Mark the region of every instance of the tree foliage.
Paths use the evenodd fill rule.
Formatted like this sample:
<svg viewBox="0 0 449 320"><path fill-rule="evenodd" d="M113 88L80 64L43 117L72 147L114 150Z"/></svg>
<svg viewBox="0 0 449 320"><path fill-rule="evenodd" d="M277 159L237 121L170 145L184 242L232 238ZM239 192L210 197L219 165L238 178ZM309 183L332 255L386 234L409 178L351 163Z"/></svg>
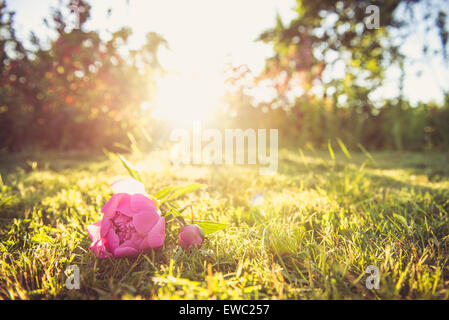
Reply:
<svg viewBox="0 0 449 320"><path fill-rule="evenodd" d="M71 27L71 17L63 14L61 9L54 10L51 21L46 21L47 26L56 32L56 38L45 44L33 33L30 38L33 48L27 50L16 37L13 24L14 13L7 11L5 2L1 2L0 21L1 40L0 45L1 84L0 93L0 149L18 150L28 145L36 145L53 148L86 148L111 147L127 140L127 133L149 125L143 120L149 111L141 108L142 102L153 99L155 88L154 79L156 74L162 71L157 58L158 49L167 43L158 33L149 33L143 47L138 50L129 50L128 41L132 31L128 28L123 28L110 34L109 39L102 39L97 32L85 30L85 24L90 16L90 5L84 1L78 2L80 14L79 28Z"/></svg>
<svg viewBox="0 0 449 320"><path fill-rule="evenodd" d="M437 31L442 46L430 49L430 44L426 41L419 43L424 54L443 57L447 64L447 19L448 1L405 0L353 1L329 1L296 0L295 18L285 23L278 14L274 27L262 32L258 39L272 46L274 54L267 59L264 72L259 75L249 75L238 68L232 69L230 81L237 90L226 98L231 104L236 125L250 126L263 124L268 127L279 128L284 136L297 143L311 143L324 148L330 139L341 138L351 147L356 147L360 143L370 148L415 149L434 147L448 148L449 117L448 92L442 92L446 99L442 106L432 103L413 106L403 97L403 89L405 73L404 64L407 58L400 48L405 38L416 30L416 24L424 25L428 33ZM402 74L396 85L399 93L395 98L374 100L373 94L384 82L387 69L396 66ZM262 83L276 92L270 100L261 103L244 97ZM373 5L379 8L379 28L374 28L368 23L372 13L366 9ZM421 18L416 17L417 10L423 14ZM249 79L242 86L242 79Z"/></svg>

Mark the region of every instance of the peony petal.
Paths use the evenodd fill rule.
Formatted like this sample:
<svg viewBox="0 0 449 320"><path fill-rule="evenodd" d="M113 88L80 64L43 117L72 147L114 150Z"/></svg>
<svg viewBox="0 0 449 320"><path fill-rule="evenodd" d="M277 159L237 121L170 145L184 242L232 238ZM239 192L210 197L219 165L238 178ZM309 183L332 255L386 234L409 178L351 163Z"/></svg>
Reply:
<svg viewBox="0 0 449 320"><path fill-rule="evenodd" d="M101 237L100 236L100 231L101 221L99 221L95 223L88 226L87 225L87 229L89 236L93 242L94 242L98 241Z"/></svg>
<svg viewBox="0 0 449 320"><path fill-rule="evenodd" d="M182 248L187 249L189 246L189 244L183 240L183 239L180 235L178 238L178 243Z"/></svg>
<svg viewBox="0 0 449 320"><path fill-rule="evenodd" d="M90 247L91 251L100 259L108 257L110 255L108 251L107 251L103 240L101 238L100 240L93 242Z"/></svg>
<svg viewBox="0 0 449 320"><path fill-rule="evenodd" d="M134 249L136 248L128 247L119 247L114 250L114 257L127 257L134 256L138 254L138 250Z"/></svg>
<svg viewBox="0 0 449 320"><path fill-rule="evenodd" d="M125 178L115 181L111 186L112 190L116 193L138 194L146 194L144 186L142 183L132 178Z"/></svg>
<svg viewBox="0 0 449 320"><path fill-rule="evenodd" d="M158 221L154 227L152 228L147 237L147 242L149 247L152 248L157 248L163 246L165 238L165 219L161 216Z"/></svg>
<svg viewBox="0 0 449 320"><path fill-rule="evenodd" d="M151 211L146 211L140 212L134 215L133 218L133 223L134 227L138 233L142 235L146 235L153 227L158 221L159 217L160 218L155 209Z"/></svg>
<svg viewBox="0 0 449 320"><path fill-rule="evenodd" d="M196 225L190 224L192 225L188 225L184 226L179 234L178 239L178 244L185 249L189 248L191 246L195 246L199 248L203 242L204 238L204 233L200 227Z"/></svg>
<svg viewBox="0 0 449 320"><path fill-rule="evenodd" d="M122 246L126 244L126 246L129 246L135 248L139 251L141 251L144 249L146 242L146 237L140 235L137 233L132 234L132 235L130 240L126 241L122 244Z"/></svg>
<svg viewBox="0 0 449 320"><path fill-rule="evenodd" d="M108 248L112 251L116 250L114 249L118 247L119 247L119 242L120 242L119 238L113 228L111 228L107 234L106 239L108 246Z"/></svg>
<svg viewBox="0 0 449 320"><path fill-rule="evenodd" d="M196 244L200 244L202 243L204 239L198 234L195 234L192 238L192 242Z"/></svg>
<svg viewBox="0 0 449 320"><path fill-rule="evenodd" d="M102 222L101 220L100 236L105 238L111 228L112 226L112 224L111 220L107 218L103 218Z"/></svg>
<svg viewBox="0 0 449 320"><path fill-rule="evenodd" d="M131 196L125 193L118 193L113 195L112 196L102 209L101 212L103 212L105 218L112 218L115 213L117 209L117 207L122 200L124 198L129 197Z"/></svg>
<svg viewBox="0 0 449 320"><path fill-rule="evenodd" d="M116 211L117 211L123 214L131 217L133 214L132 210L131 209L131 200L132 196L131 195L127 195L122 197L117 206Z"/></svg>
<svg viewBox="0 0 449 320"><path fill-rule="evenodd" d="M151 199L141 194L135 194L131 196L131 209L135 212L148 211L152 211L157 212L157 206L154 200Z"/></svg>
<svg viewBox="0 0 449 320"><path fill-rule="evenodd" d="M139 236L136 234L135 234L128 240L123 242L119 247L130 247L135 249L139 251L141 251L141 244L144 238Z"/></svg>

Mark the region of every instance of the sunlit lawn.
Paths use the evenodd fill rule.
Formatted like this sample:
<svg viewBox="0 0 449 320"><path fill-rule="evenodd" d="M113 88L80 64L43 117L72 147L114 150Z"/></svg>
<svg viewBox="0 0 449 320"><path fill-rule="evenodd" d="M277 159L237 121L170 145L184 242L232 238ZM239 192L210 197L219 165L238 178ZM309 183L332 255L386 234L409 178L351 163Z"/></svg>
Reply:
<svg viewBox="0 0 449 320"><path fill-rule="evenodd" d="M181 199L182 205L192 205L184 213L186 219L204 219L227 223L229 227L208 237L202 249L184 252L176 245L175 232L167 232L165 248L130 259L99 260L89 252L90 241L85 227L101 218L100 211L111 191L108 186L115 178L128 175L123 167L105 156L74 153L50 153L4 156L0 160L3 181L0 197L0 297L8 299L45 298L117 298L170 299L177 298L200 299L287 299L346 298L365 299L428 298L449 299L449 155L432 153L373 153L371 157L363 153L353 153L350 160L341 152L335 162L327 152L305 152L304 156L297 150L282 150L278 173L272 176L261 176L257 167L231 166L172 166L162 152L151 153L146 160L128 156L133 163L141 165L149 194L171 185L183 185L193 182L206 184L207 188ZM79 265L81 276L81 290L66 290L64 270L71 264ZM367 276L364 272L369 265L379 266L381 273L380 290L369 290L364 286ZM173 223L170 228L180 228Z"/></svg>

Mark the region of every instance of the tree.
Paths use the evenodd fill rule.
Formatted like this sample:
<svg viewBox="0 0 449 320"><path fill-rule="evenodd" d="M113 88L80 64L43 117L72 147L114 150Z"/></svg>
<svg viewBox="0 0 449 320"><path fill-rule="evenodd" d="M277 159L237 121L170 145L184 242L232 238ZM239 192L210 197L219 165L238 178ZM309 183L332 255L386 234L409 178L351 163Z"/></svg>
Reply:
<svg viewBox="0 0 449 320"><path fill-rule="evenodd" d="M59 9L54 10L51 20L45 21L48 27L56 31L56 38L50 41L48 48L44 47L37 36L32 33L31 40L35 49L25 50L21 44L14 36L12 21L13 13L4 13L4 2L2 8L2 27L8 31L9 38L2 40L2 80L4 84L0 92L5 107L0 119L2 129L0 143L0 148L16 149L31 144L54 148L93 148L106 147L110 148L128 142L128 134L148 126L149 110L141 108L141 104L152 99L156 90L154 80L157 74L162 71L157 56L160 45L167 45L165 40L157 33L149 33L145 44L138 50L129 50L128 40L133 31L129 28L124 28L112 33L109 40L102 39L97 32L86 30L85 25L90 16L90 5L85 1L78 1L79 23L76 27L70 24L71 17ZM73 10L74 3L70 2L66 5Z"/></svg>
<svg viewBox="0 0 449 320"><path fill-rule="evenodd" d="M348 140L355 144L360 142L368 144L374 141L381 127L378 121L379 112L370 95L383 84L386 70L395 64L403 73L398 83L399 95L397 100L383 105L389 108L399 109L394 113L398 117L404 116L401 110L408 106L403 96L404 62L406 58L401 50L401 39L412 33L416 24L428 24L433 31L437 31L441 41L441 47L433 49L431 53L445 57L447 64L447 19L448 1L408 0L378 0L328 1L297 0L295 11L298 16L285 24L278 14L275 26L262 33L258 39L271 45L275 54L267 59L265 70L257 79L270 81L278 93L276 100L281 100L298 122L304 121L305 113L327 111L322 116L312 117L313 127L326 128L327 136L345 135ZM397 149L402 147L401 134L404 130L398 121L393 124L395 133L388 133L395 136ZM373 27L369 20L376 11L372 9L379 8L379 26ZM429 44L423 41L421 50L430 54ZM424 12L423 18L418 18L414 14L418 8ZM298 97L294 100L286 98L293 93ZM317 107L314 112L310 107L314 103ZM317 140L322 142L327 140L325 136ZM339 75L333 71L340 69ZM330 122L324 118L337 120Z"/></svg>

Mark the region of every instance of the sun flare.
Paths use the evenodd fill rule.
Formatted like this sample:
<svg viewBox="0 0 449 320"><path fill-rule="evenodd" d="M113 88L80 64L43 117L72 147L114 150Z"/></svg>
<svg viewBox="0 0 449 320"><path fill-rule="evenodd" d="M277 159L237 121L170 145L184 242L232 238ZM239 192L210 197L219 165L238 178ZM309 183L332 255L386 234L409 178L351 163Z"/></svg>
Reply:
<svg viewBox="0 0 449 320"><path fill-rule="evenodd" d="M176 73L170 74L158 81L158 93L156 99L156 106L152 114L155 118L168 121L179 124L189 124L195 121L206 121L212 117L219 103L219 99L225 93L223 77L219 74L214 74L206 72L200 73Z"/></svg>

